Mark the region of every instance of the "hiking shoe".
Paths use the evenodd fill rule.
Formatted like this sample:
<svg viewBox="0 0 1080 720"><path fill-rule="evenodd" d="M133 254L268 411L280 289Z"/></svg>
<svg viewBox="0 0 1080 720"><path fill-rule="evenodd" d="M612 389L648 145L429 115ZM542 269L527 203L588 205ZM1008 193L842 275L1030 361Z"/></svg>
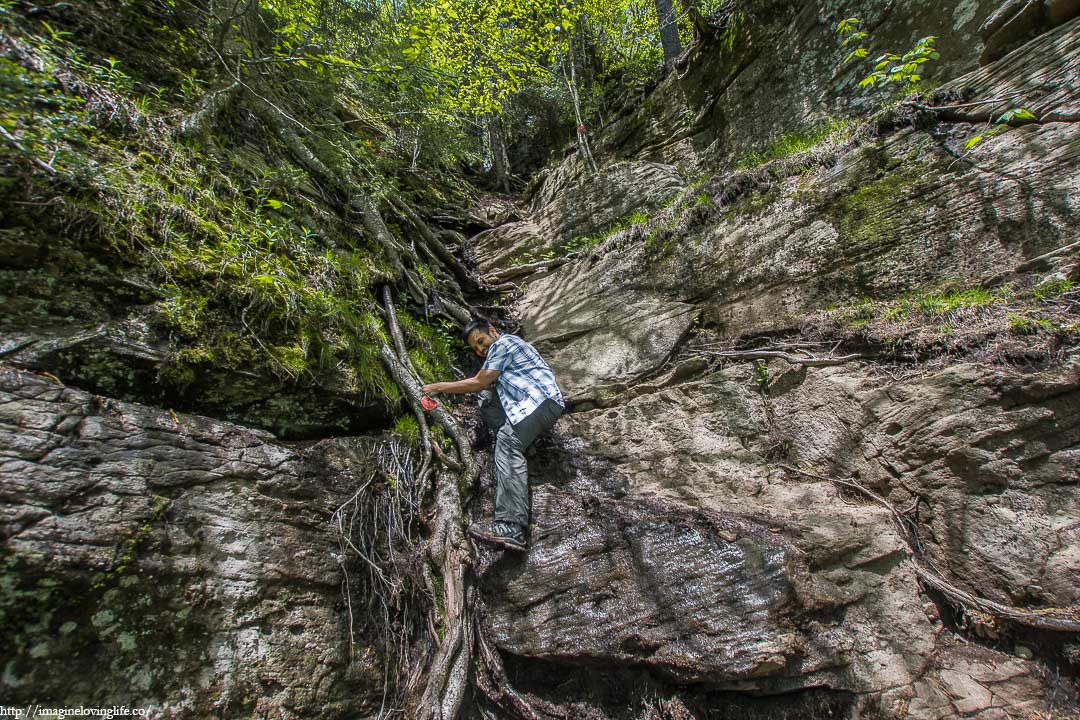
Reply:
<svg viewBox="0 0 1080 720"><path fill-rule="evenodd" d="M497 521L489 527L476 524L471 524L468 529L470 534L480 539L511 549L523 551L527 549L527 544L523 528L515 523Z"/></svg>

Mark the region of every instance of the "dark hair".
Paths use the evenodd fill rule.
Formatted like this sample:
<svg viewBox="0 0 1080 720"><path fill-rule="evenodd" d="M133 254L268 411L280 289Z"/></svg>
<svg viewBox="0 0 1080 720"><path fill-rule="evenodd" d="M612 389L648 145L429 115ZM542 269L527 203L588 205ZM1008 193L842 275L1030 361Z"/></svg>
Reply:
<svg viewBox="0 0 1080 720"><path fill-rule="evenodd" d="M491 324L489 321L481 319L474 319L465 326L462 332L462 339L467 343L471 333L475 331L487 332Z"/></svg>

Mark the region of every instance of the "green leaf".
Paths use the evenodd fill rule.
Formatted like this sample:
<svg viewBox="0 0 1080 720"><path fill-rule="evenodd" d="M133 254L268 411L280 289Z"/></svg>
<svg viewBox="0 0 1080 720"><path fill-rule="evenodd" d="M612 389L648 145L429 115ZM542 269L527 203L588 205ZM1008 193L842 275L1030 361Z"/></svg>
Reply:
<svg viewBox="0 0 1080 720"><path fill-rule="evenodd" d="M852 59L857 57L862 58L866 57L868 51L864 48L858 48L846 56L843 62L846 63Z"/></svg>
<svg viewBox="0 0 1080 720"><path fill-rule="evenodd" d="M976 135L971 138L966 142L965 147L966 150L970 150L983 140L984 136L982 135Z"/></svg>
<svg viewBox="0 0 1080 720"><path fill-rule="evenodd" d="M836 28L836 31L841 34L846 34L852 32L860 20L856 17L850 17L839 22Z"/></svg>
<svg viewBox="0 0 1080 720"><path fill-rule="evenodd" d="M279 210L283 208L284 204L280 201L273 199L269 199L265 201L265 206L269 207L275 210Z"/></svg>

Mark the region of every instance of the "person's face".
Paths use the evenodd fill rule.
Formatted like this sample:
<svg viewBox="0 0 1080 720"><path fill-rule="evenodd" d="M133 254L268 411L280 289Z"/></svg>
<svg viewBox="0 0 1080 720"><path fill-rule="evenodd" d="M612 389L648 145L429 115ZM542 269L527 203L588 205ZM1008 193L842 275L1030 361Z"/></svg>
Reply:
<svg viewBox="0 0 1080 720"><path fill-rule="evenodd" d="M490 329L486 331L475 330L469 334L467 342L477 355L482 358L486 357L489 348L496 338L497 333Z"/></svg>

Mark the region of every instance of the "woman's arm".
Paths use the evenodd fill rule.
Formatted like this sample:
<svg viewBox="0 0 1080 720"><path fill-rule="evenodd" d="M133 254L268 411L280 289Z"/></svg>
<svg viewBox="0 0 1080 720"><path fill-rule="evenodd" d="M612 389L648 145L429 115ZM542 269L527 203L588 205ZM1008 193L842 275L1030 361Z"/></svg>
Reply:
<svg viewBox="0 0 1080 720"><path fill-rule="evenodd" d="M452 382L441 382L424 385L422 389L425 394L437 394L441 393L460 394L479 392L494 382L500 374L498 370L482 369L474 377Z"/></svg>

